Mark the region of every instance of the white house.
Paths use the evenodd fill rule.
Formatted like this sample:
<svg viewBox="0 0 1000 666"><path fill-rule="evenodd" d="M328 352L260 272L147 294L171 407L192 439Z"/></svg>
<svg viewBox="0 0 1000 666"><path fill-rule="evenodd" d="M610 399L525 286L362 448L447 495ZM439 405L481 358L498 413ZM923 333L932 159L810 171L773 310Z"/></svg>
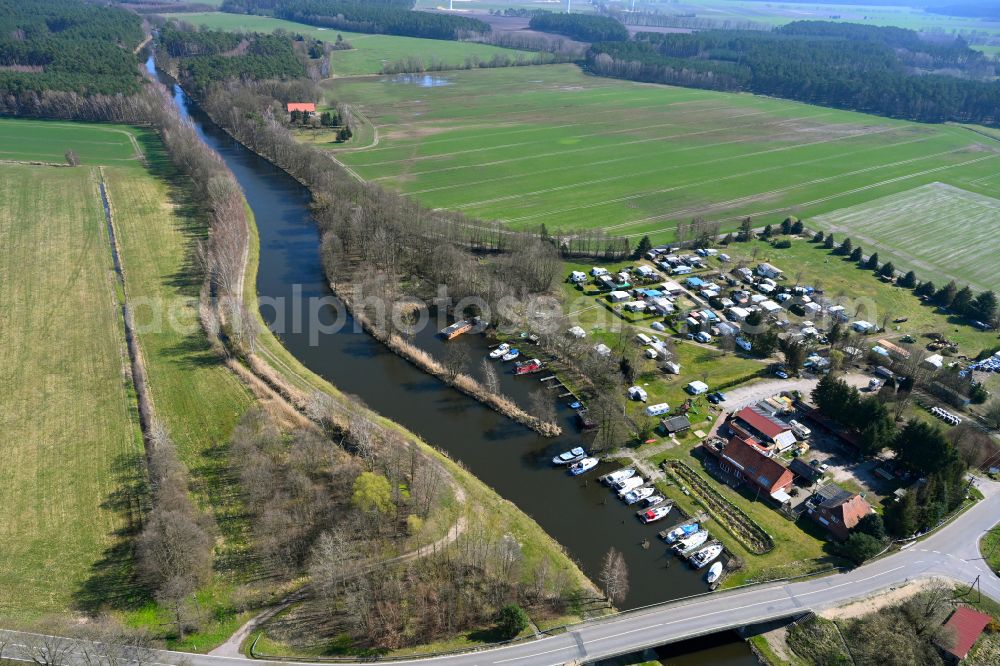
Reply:
<svg viewBox="0 0 1000 666"><path fill-rule="evenodd" d="M570 282L578 284L581 283L586 282L587 278L586 274L580 271L572 271L569 277Z"/></svg>
<svg viewBox="0 0 1000 666"><path fill-rule="evenodd" d="M608 300L613 303L620 303L629 300L630 296L627 292L623 291L613 291L608 294Z"/></svg>
<svg viewBox="0 0 1000 666"><path fill-rule="evenodd" d="M585 330L579 326L574 326L568 329L568 334L573 337L578 339L585 338L586 334Z"/></svg>
<svg viewBox="0 0 1000 666"><path fill-rule="evenodd" d="M766 262L758 265L757 268L757 273L764 277L775 279L779 278L784 273L780 269Z"/></svg>

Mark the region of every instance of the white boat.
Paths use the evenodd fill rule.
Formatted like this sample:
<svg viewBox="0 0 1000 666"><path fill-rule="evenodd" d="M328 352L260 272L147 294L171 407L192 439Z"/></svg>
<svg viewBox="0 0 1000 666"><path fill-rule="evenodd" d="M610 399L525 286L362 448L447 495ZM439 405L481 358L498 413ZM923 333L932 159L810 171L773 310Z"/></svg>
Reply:
<svg viewBox="0 0 1000 666"><path fill-rule="evenodd" d="M511 348L501 357L504 362L513 360L518 357L520 353L517 348Z"/></svg>
<svg viewBox="0 0 1000 666"><path fill-rule="evenodd" d="M720 544L713 544L702 549L693 554L689 559L690 563L698 569L702 568L720 556L724 547Z"/></svg>
<svg viewBox="0 0 1000 666"><path fill-rule="evenodd" d="M562 465L574 463L586 457L586 450L582 447L576 447L568 451L562 453L556 456L552 459L552 463L556 465Z"/></svg>
<svg viewBox="0 0 1000 666"><path fill-rule="evenodd" d="M597 466L599 462L597 458L587 457L571 465L569 469L570 474L577 476L582 474L592 469Z"/></svg>
<svg viewBox="0 0 1000 666"><path fill-rule="evenodd" d="M635 468L625 468L612 472L603 477L602 480L605 484L611 486L620 481L635 475L636 471Z"/></svg>
<svg viewBox="0 0 1000 666"><path fill-rule="evenodd" d="M638 476L632 476L614 485L613 487L617 492L620 498L633 490L644 485L645 482L643 478Z"/></svg>
<svg viewBox="0 0 1000 666"><path fill-rule="evenodd" d="M648 524L660 520L668 515L671 509L671 505L664 506L657 506L641 513L640 518L642 522Z"/></svg>
<svg viewBox="0 0 1000 666"><path fill-rule="evenodd" d="M669 544L673 544L678 540L698 532L699 528L699 523L691 523L689 524L679 526L673 529L662 538Z"/></svg>
<svg viewBox="0 0 1000 666"><path fill-rule="evenodd" d="M510 345L507 343L502 343L488 354L491 359L498 359L507 354L510 349Z"/></svg>
<svg viewBox="0 0 1000 666"><path fill-rule="evenodd" d="M722 573L723 569L722 563L717 561L710 568L706 576L706 581L710 584L712 584L719 580Z"/></svg>
<svg viewBox="0 0 1000 666"><path fill-rule="evenodd" d="M647 509L660 504L665 501L665 497L658 494L656 494L651 496L644 499L641 503L642 508Z"/></svg>
<svg viewBox="0 0 1000 666"><path fill-rule="evenodd" d="M631 505L650 496L655 492L653 488L647 486L643 487L637 488L625 494L623 498L627 505Z"/></svg>
<svg viewBox="0 0 1000 666"><path fill-rule="evenodd" d="M707 530L699 530L693 534L679 540L674 544L673 549L677 552L681 553L692 550L704 544L707 540L709 536Z"/></svg>

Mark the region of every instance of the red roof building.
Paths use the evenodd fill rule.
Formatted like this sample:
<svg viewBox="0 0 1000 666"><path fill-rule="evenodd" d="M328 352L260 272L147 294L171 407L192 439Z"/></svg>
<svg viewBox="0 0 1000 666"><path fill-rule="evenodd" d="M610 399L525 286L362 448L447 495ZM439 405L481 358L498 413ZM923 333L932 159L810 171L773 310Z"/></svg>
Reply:
<svg viewBox="0 0 1000 666"><path fill-rule="evenodd" d="M795 443L795 437L791 430L790 426L766 414L751 407L746 407L733 415L730 421L729 426L735 434L744 439L754 440L761 443L766 448L770 448L774 445L784 448Z"/></svg>
<svg viewBox="0 0 1000 666"><path fill-rule="evenodd" d="M313 103L287 103L287 111L290 113L294 111L309 113L314 113L316 110L316 105Z"/></svg>
<svg viewBox="0 0 1000 666"><path fill-rule="evenodd" d="M764 454L753 444L738 437L733 437L720 451L709 450L719 457L721 469L747 484L753 490L769 496L780 503L784 503L790 500L787 491L794 479L793 473L776 460Z"/></svg>
<svg viewBox="0 0 1000 666"><path fill-rule="evenodd" d="M819 489L810 500L809 509L809 516L824 527L836 537L842 540L848 538L850 530L854 528L862 518L871 513L872 509L865 499L858 494L849 492L834 484L829 484Z"/></svg>
<svg viewBox="0 0 1000 666"><path fill-rule="evenodd" d="M994 619L989 615L964 606L958 606L943 627L952 631L955 639L946 638L940 645L944 651L960 660L965 658L980 636L985 628Z"/></svg>

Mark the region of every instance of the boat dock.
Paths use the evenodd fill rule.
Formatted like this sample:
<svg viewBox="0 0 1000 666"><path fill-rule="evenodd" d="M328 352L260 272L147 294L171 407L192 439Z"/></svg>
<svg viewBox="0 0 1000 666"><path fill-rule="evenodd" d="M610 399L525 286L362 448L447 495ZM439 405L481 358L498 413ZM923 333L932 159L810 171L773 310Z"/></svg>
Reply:
<svg viewBox="0 0 1000 666"><path fill-rule="evenodd" d="M439 331L439 334L447 340L450 340L470 331L473 326L473 322L470 320L460 320Z"/></svg>

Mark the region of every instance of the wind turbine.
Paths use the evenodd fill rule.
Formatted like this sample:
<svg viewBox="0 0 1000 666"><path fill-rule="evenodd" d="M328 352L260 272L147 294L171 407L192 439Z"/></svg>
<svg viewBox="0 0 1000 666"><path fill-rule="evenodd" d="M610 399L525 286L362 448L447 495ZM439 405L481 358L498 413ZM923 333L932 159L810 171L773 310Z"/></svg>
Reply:
<svg viewBox="0 0 1000 666"><path fill-rule="evenodd" d="M567 8L566 13L571 13L571 1L573 0L567 0Z"/></svg>

